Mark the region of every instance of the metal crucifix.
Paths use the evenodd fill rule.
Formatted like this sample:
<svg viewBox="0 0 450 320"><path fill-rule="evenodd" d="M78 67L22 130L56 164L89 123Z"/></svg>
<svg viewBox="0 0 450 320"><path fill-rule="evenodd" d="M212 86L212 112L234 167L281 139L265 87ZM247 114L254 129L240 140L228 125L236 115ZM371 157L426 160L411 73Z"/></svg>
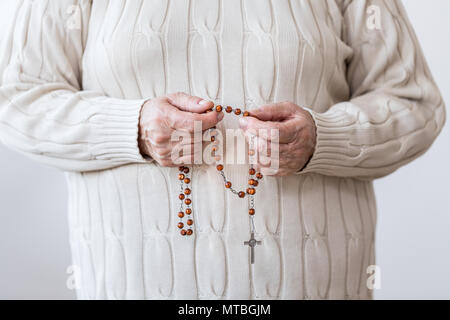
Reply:
<svg viewBox="0 0 450 320"><path fill-rule="evenodd" d="M249 240L244 242L244 245L248 245L251 251L250 250L251 258L251 264L254 264L254 249L257 245L261 245L261 241L257 241L254 236L254 232L251 232L251 236Z"/></svg>

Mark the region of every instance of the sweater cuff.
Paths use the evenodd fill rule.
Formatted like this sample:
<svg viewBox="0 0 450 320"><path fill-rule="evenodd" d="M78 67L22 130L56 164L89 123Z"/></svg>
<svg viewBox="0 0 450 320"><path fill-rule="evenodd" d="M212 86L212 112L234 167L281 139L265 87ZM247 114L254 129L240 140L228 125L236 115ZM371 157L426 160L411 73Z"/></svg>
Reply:
<svg viewBox="0 0 450 320"><path fill-rule="evenodd" d="M307 164L298 174L310 173L313 172L328 175L335 175L337 170L340 168L348 166L349 160L352 158L351 149L349 148L350 138L355 129L356 120L340 108L332 108L324 113L319 113L309 109L305 108L312 116L316 125L316 144L314 153Z"/></svg>
<svg viewBox="0 0 450 320"><path fill-rule="evenodd" d="M97 114L90 119L95 134L93 136L97 137L96 141L93 141L89 146L92 157L98 160L106 160L124 164L129 163L149 163L153 161L151 158L143 156L140 152L138 144L138 139L140 112L146 99L138 100L125 100L110 98L101 98L101 101L95 101L91 103L97 108Z"/></svg>

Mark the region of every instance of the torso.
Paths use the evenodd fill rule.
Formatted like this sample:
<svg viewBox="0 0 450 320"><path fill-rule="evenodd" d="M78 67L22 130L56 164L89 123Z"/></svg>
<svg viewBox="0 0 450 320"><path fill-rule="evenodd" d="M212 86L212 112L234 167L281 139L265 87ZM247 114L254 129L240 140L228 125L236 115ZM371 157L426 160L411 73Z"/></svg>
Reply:
<svg viewBox="0 0 450 320"><path fill-rule="evenodd" d="M366 285L366 267L374 262L375 200L371 183L312 174L282 178L265 177L256 196L256 237L263 243L255 249L255 265L249 265L249 248L242 243L249 238L249 222L244 202L224 190L223 183L214 168L204 165L193 169L193 205L195 216L195 235L189 239L180 237L176 227L179 186L176 169L162 168L154 164L140 164L92 173L68 173L71 191L70 220L74 262L81 267L83 285L79 292L81 298L140 298L237 299L260 298L275 299L370 298ZM83 89L103 92L109 96L126 99L151 98L180 91L212 100L216 103L250 109L262 104L287 100L323 113L335 103L349 99L345 62L352 52L341 39L341 1L198 0L194 1L175 1L161 0L131 1L115 0L111 1L94 1L83 65ZM246 166L226 166L225 171L234 184L246 186ZM237 126L231 116L221 124L220 129Z"/></svg>

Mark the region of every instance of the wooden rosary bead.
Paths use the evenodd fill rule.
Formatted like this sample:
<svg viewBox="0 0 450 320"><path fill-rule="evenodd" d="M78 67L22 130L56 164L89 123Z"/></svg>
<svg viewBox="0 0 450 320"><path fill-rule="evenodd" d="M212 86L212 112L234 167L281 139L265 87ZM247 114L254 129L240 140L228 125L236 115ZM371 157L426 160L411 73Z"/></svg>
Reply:
<svg viewBox="0 0 450 320"><path fill-rule="evenodd" d="M232 187L232 183L225 180L225 187L230 190L240 198L245 198L246 195L256 195L256 188L263 176L260 172L256 172L255 168L249 168L249 176L255 176L255 178L249 178L248 183L249 186L246 190L246 192L242 191L236 192ZM225 107L218 105L206 111L207 112L220 112L233 113L237 116L241 115L244 117L250 117L250 111L243 111L238 108L234 109L230 106ZM222 162L222 157L216 153L219 149L220 140L216 138L218 131L216 131L216 127L212 127L210 133L210 139L212 146L213 155L217 163ZM185 166L180 166L178 178L187 185L191 183L191 179L186 176L191 170ZM189 206L191 205L192 201L188 196L193 192L190 188L185 188L182 193L179 194L179 199ZM182 229L186 226L183 222L179 222L177 225L180 230L182 236L194 234L192 228ZM186 215L190 216L192 213L192 209L188 207L183 211L178 212L178 217L183 219ZM224 168L224 164L217 164L216 168L226 180L223 172ZM187 226L191 226L195 223L191 217L185 222ZM257 153L252 147L248 152L248 156L253 156ZM250 216L255 215L255 208L249 208L248 212ZM183 202L180 204L183 210Z"/></svg>

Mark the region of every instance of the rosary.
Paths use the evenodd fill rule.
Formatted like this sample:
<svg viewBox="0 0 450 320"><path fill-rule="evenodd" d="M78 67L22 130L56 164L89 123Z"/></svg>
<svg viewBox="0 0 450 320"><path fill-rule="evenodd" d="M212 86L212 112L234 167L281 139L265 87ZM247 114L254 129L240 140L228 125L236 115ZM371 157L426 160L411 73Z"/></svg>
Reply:
<svg viewBox="0 0 450 320"><path fill-rule="evenodd" d="M214 126L210 131L213 155L216 163L216 168L223 179L225 188L237 196L242 199L248 196L248 212L250 219L250 239L243 244L248 245L250 250L250 256L251 264L254 264L254 248L262 242L255 239L255 232L254 217L255 213L254 202L254 197L256 193L256 188L263 177L263 175L255 170L251 164L248 173L248 187L245 191L238 191L234 189L231 182L227 180L224 170L224 166L222 162L222 158L215 154L218 150L220 142L216 138L217 132ZM192 191L189 187L191 182L190 169L185 166L180 166L178 178L180 181L180 192L179 196L180 204L180 209L178 213L179 221L177 225L182 236L190 236L194 233L192 227L194 223L192 216L193 212L191 195ZM241 116L246 117L250 115L248 111L242 112L240 108L233 109L230 105L224 109L221 105L217 105L206 112L220 112L233 113L237 116ZM249 152L249 156L255 156L255 151L250 148ZM185 216L187 220L183 223Z"/></svg>

